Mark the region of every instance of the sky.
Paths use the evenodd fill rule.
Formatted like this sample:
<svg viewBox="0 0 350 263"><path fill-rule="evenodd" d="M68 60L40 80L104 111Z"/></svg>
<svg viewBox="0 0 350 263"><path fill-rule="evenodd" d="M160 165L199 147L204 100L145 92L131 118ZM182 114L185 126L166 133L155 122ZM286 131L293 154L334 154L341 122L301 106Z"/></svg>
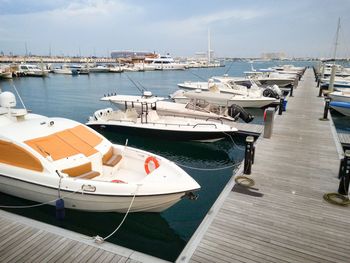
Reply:
<svg viewBox="0 0 350 263"><path fill-rule="evenodd" d="M24 55L27 47L28 53L40 55L56 55L109 56L112 50L150 51L162 54L169 53L173 56L193 56L197 52L206 52L208 48L208 28L210 31L211 47L216 57L260 57L262 53L273 52L284 52L289 57L332 57L335 44L337 25L339 16L341 20L337 57L350 57L350 0L218 0L214 1L192 0L50 0L0 0L0 50L6 54L10 53Z"/></svg>

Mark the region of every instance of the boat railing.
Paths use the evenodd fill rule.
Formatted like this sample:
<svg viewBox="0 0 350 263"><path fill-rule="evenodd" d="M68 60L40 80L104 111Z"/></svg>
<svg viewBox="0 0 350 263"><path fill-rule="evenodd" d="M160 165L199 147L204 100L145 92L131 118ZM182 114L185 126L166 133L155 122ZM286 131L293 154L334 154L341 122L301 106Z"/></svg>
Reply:
<svg viewBox="0 0 350 263"><path fill-rule="evenodd" d="M217 120L221 122L222 125L223 123L223 122L221 118L210 117L205 120L207 121L211 119L214 120Z"/></svg>
<svg viewBox="0 0 350 263"><path fill-rule="evenodd" d="M213 127L217 128L216 124L212 123L200 123L196 124L192 127L195 128L198 126L215 126Z"/></svg>

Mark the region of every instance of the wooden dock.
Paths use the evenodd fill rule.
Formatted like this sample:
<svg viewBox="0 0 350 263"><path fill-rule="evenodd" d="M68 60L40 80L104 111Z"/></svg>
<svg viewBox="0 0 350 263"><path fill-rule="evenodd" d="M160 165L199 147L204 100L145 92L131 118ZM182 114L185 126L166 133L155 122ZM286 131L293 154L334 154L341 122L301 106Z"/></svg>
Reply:
<svg viewBox="0 0 350 263"><path fill-rule="evenodd" d="M339 158L332 128L331 121L319 121L323 114L324 103L322 98L317 98L318 91L311 68L309 69L299 83L299 87L295 91L294 97L289 99L287 110L282 116L276 116L273 134L271 139L259 138L256 145L256 154L251 176L255 181L255 186L248 188L235 184L232 178L177 260L177 262L277 262L350 262L349 246L350 242L350 208L330 204L323 200L323 194L337 191L339 183L337 176L339 168Z"/></svg>
<svg viewBox="0 0 350 263"><path fill-rule="evenodd" d="M350 149L350 134L346 133L338 133L338 137L340 142L343 146L344 147L348 149Z"/></svg>
<svg viewBox="0 0 350 263"><path fill-rule="evenodd" d="M106 242L99 244L95 243L90 237L57 227L40 222L0 210L0 263L15 262L75 262L89 262L93 263L98 262L104 262L108 263L113 262L117 263L158 262L163 263L164 261L154 257L122 247Z"/></svg>

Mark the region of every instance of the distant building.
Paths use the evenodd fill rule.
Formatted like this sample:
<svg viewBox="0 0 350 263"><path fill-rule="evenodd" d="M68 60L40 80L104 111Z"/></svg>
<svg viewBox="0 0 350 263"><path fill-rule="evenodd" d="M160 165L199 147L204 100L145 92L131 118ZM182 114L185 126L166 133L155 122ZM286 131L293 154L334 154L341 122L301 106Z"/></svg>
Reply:
<svg viewBox="0 0 350 263"><path fill-rule="evenodd" d="M131 59L136 57L139 58L151 57L154 56L154 53L145 51L112 51L111 54L111 58L117 59L121 58L119 59L131 58Z"/></svg>
<svg viewBox="0 0 350 263"><path fill-rule="evenodd" d="M287 56L286 55L284 52L272 52L268 53L262 53L260 58L269 60L273 59L280 60L286 59Z"/></svg>

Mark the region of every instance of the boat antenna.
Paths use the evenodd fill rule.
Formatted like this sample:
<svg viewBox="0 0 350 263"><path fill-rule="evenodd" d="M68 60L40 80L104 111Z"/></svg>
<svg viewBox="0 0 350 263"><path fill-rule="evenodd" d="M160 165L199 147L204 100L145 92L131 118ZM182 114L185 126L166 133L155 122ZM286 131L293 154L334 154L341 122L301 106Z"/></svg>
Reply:
<svg viewBox="0 0 350 263"><path fill-rule="evenodd" d="M25 110L27 110L25 105L22 99L17 90L15 85L13 83L12 85L21 103Z"/></svg>
<svg viewBox="0 0 350 263"><path fill-rule="evenodd" d="M133 82L133 84L141 93L142 95L144 91L144 90L139 88L139 86L129 77L127 73L124 72L124 73L130 81L132 84Z"/></svg>

